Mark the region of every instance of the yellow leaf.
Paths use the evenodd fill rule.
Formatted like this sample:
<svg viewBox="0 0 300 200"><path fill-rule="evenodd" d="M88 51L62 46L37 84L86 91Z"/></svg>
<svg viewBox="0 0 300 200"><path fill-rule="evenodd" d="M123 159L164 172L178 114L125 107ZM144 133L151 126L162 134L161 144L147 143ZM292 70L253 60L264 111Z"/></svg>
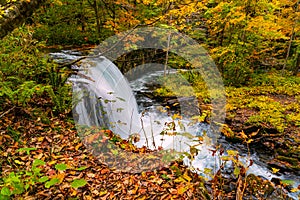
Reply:
<svg viewBox="0 0 300 200"><path fill-rule="evenodd" d="M108 191L106 190L102 191L100 191L99 196L102 196L108 193Z"/></svg>
<svg viewBox="0 0 300 200"><path fill-rule="evenodd" d="M183 178L181 177L179 177L173 181L176 183L185 182L187 181Z"/></svg>
<svg viewBox="0 0 300 200"><path fill-rule="evenodd" d="M50 165L53 165L58 161L54 160L47 163Z"/></svg>
<svg viewBox="0 0 300 200"><path fill-rule="evenodd" d="M252 139L250 139L246 142L249 144L255 140Z"/></svg>
<svg viewBox="0 0 300 200"><path fill-rule="evenodd" d="M276 173L281 169L273 168L272 169L272 173L276 174L274 173Z"/></svg>
<svg viewBox="0 0 300 200"><path fill-rule="evenodd" d="M134 189L128 191L129 194L132 195L136 194L138 189L138 184L137 186L136 184Z"/></svg>
<svg viewBox="0 0 300 200"><path fill-rule="evenodd" d="M78 192L77 191L76 189L71 188L72 191L71 196L76 196Z"/></svg>
<svg viewBox="0 0 300 200"><path fill-rule="evenodd" d="M180 119L182 119L182 116L178 115L180 114L175 113L172 117L173 120Z"/></svg>
<svg viewBox="0 0 300 200"><path fill-rule="evenodd" d="M51 156L55 159L64 158L62 157L64 156L60 155L55 156L57 155L53 155Z"/></svg>
<svg viewBox="0 0 300 200"><path fill-rule="evenodd" d="M25 163L18 160L14 160L15 163L20 165L24 165Z"/></svg>
<svg viewBox="0 0 300 200"><path fill-rule="evenodd" d="M187 192L185 191L189 188L185 187L181 186L183 187L178 188L177 190L177 194L181 195L185 192Z"/></svg>
<svg viewBox="0 0 300 200"><path fill-rule="evenodd" d="M80 143L75 147L75 150L79 151L78 150L82 145L82 143Z"/></svg>
<svg viewBox="0 0 300 200"><path fill-rule="evenodd" d="M259 129L255 132L253 132L249 135L252 137L256 136L259 132L261 130Z"/></svg>
<svg viewBox="0 0 300 200"><path fill-rule="evenodd" d="M76 173L76 171L70 171L68 172L72 175L75 175Z"/></svg>
<svg viewBox="0 0 300 200"><path fill-rule="evenodd" d="M57 5L61 6L62 5L64 4L59 0L54 0L53 2Z"/></svg>
<svg viewBox="0 0 300 200"><path fill-rule="evenodd" d="M291 191L293 193L298 192L300 190L297 188L292 188Z"/></svg>
<svg viewBox="0 0 300 200"><path fill-rule="evenodd" d="M189 182L193 179L185 173L183 176L183 178L187 180Z"/></svg>
<svg viewBox="0 0 300 200"><path fill-rule="evenodd" d="M243 139L247 139L249 137L243 132L245 131L242 131L239 133Z"/></svg>
<svg viewBox="0 0 300 200"><path fill-rule="evenodd" d="M238 151L232 150L227 150L228 155L234 156L238 155Z"/></svg>

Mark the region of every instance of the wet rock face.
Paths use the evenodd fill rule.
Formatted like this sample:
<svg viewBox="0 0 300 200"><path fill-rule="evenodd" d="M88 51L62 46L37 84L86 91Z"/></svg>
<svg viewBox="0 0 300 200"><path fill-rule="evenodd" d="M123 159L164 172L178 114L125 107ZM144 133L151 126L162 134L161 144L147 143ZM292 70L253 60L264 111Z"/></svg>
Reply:
<svg viewBox="0 0 300 200"><path fill-rule="evenodd" d="M266 199L287 200L294 200L286 194L287 188L281 188L280 183L280 179L276 180L275 179L272 181L279 183L277 184L269 181L260 177L251 174L247 176L231 177L226 176L226 171L224 175L222 171L222 175L220 174L212 180L205 184L209 192L221 197L226 194L226 199L236 199L239 187L243 187L245 189L241 192L242 194L242 199L248 200L253 199ZM216 180L219 180L222 179L222 184ZM218 193L219 191L223 191L223 194Z"/></svg>
<svg viewBox="0 0 300 200"><path fill-rule="evenodd" d="M144 91L136 91L137 101L137 102L140 106L141 102L139 101L140 97L146 97L150 99L149 104L145 103L145 101L142 102L144 108L145 107L151 106L157 104L158 104L168 109L168 111L175 112L176 112L181 115L187 117L191 117L197 115L201 115L202 111L210 109L210 106L202 105L195 96L188 96L190 97L182 96L168 95L164 96L160 94L158 96L155 91L163 86L154 82L149 82L144 85L148 88Z"/></svg>
<svg viewBox="0 0 300 200"><path fill-rule="evenodd" d="M233 137L229 137L224 134L227 138L228 141L236 143L243 143L247 140L251 139L250 148L255 150L258 153L261 160L269 165L270 169L272 167L280 169L280 173L291 173L300 176L300 149L298 148L300 144L300 140L299 135L300 131L300 127L293 124L286 128L283 132L279 132L276 128L268 124L253 124L248 122L248 120L251 116L259 114L257 110L237 108L234 115L228 115L226 119L226 123L233 132ZM280 98L275 98L283 101L281 95ZM293 102L293 100L287 99L288 102ZM242 131L245 135L241 135Z"/></svg>

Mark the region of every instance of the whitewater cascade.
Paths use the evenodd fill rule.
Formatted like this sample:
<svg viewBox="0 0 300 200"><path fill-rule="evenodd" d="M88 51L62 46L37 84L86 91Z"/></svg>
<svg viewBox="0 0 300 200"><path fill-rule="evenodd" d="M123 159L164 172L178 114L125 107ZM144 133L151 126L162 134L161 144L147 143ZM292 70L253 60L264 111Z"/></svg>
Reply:
<svg viewBox="0 0 300 200"><path fill-rule="evenodd" d="M125 140L132 133L138 133L142 135L141 115L138 111L138 105L131 86L135 91L146 90L145 85L150 79L155 81L155 77L160 76L164 72L152 72L129 82L127 80L115 65L111 61L104 57L92 58L83 60L79 68L74 66L78 71L77 75L73 75L69 80L73 85L73 99L74 103L73 112L74 119L77 125L89 127L95 126L109 129L118 134ZM220 167L216 161L216 157L220 157L220 155L212 156L210 149L210 144L204 144L198 147L199 151L194 161L190 162L186 157L183 161L188 165L192 165L201 175L206 176L203 172L205 168L209 168L216 172ZM299 183L299 179L293 176L283 175L278 176L274 174L268 169L266 164L261 162L258 155L254 154L247 158L247 155L241 155L239 160L248 165L249 159L255 161L246 173L264 177L269 180L273 178L278 178L283 180L288 179L296 181L293 185L295 188ZM148 131L147 133L150 137L149 124L153 125L154 135L157 145L161 142L159 133L164 128L160 125L152 124L146 120L159 121L163 122L171 119L167 116L163 115L156 110L154 106L146 107L149 111L144 120L144 130ZM171 148L175 147L179 144L187 143L189 145L179 149L183 152L189 152L188 146L193 145L193 141L179 135L177 138L173 136L164 136L165 147L170 146ZM205 131L208 135L212 135L209 125L199 123L193 126L188 126L186 131L191 133L195 136L202 135ZM68 53L52 53L52 56L60 58L61 60L74 59ZM233 149L239 151L239 148L232 145L223 140L220 141L225 149ZM153 103L152 100L142 97L142 104L148 102ZM145 141L142 137L140 142L135 145L139 146L145 145ZM297 193L290 194L290 197L297 199ZM144 110L143 106L139 110Z"/></svg>
<svg viewBox="0 0 300 200"><path fill-rule="evenodd" d="M138 134L140 140L134 144L139 147L146 146L149 148L154 149L160 146L166 149L175 149L178 151L188 151L195 135L189 138L179 134L174 136L168 135L163 136L160 134L165 128L164 124L174 121L171 117L161 115L155 112L156 108L152 108L152 112L145 114L139 113L136 98L127 80L116 66L104 56L97 58L90 58L83 61L78 69L77 75L73 75L69 80L73 83L73 114L77 127L99 127L103 129L108 129L125 139L129 138L131 134ZM79 133L82 137L87 129L83 130L79 129ZM189 129L195 129L195 127L190 126ZM154 122L160 121L159 125ZM177 133L179 128L176 128Z"/></svg>
<svg viewBox="0 0 300 200"><path fill-rule="evenodd" d="M123 138L128 138L129 134L139 132L141 128L136 100L130 87L126 79L115 65L105 57L101 57L97 58L90 58L85 60L81 65L78 74L71 77L70 80L73 84L74 102L76 102L73 109L73 114L78 125L85 126L96 126L112 130L114 133L118 133Z"/></svg>

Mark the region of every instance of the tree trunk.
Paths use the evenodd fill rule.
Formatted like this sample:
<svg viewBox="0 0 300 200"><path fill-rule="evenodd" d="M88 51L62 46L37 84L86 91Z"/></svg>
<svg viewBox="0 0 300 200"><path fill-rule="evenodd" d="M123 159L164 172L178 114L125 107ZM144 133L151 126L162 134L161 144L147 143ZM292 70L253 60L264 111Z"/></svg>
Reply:
<svg viewBox="0 0 300 200"><path fill-rule="evenodd" d="M83 0L80 2L80 18L81 28L81 32L85 32L85 14L84 7L83 2L84 4Z"/></svg>
<svg viewBox="0 0 300 200"><path fill-rule="evenodd" d="M293 75L296 76L298 73L300 69L300 53L297 53L296 63L295 67L293 71Z"/></svg>
<svg viewBox="0 0 300 200"><path fill-rule="evenodd" d="M100 19L98 6L97 1L98 0L94 0L94 5L92 6L94 6L96 21L96 27L98 36L98 40L100 39L101 35L101 23Z"/></svg>
<svg viewBox="0 0 300 200"><path fill-rule="evenodd" d="M48 0L32 0L28 1L22 1L9 4L4 7L4 14L0 16L0 39L4 37L9 33L12 31L22 23L27 17L31 16L34 11L42 5L42 3L46 2Z"/></svg>
<svg viewBox="0 0 300 200"><path fill-rule="evenodd" d="M297 24L299 20L300 19L295 18L294 24L293 25L291 34L289 42L286 56L283 68L282 67L282 71L284 71L286 67L288 59L290 55L291 46L294 39L295 33L295 29ZM295 13L299 12L298 11L299 0L296 4L296 5Z"/></svg>

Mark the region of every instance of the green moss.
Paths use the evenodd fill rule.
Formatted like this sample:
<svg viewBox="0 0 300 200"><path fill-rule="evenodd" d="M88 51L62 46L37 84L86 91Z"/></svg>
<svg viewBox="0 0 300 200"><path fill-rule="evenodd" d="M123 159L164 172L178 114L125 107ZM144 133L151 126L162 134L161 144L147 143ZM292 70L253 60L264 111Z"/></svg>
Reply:
<svg viewBox="0 0 300 200"><path fill-rule="evenodd" d="M235 120L233 118L238 117L237 112L244 109L248 111L247 118L243 118L244 122L249 126L255 126L269 129L271 128L276 130L281 133L291 126L300 126L300 77L290 76L283 76L278 72L273 72L256 75L254 75L248 86L238 87L232 87L230 86L226 87L226 111L227 119ZM205 83L201 76L196 76L191 82L195 92L198 98L203 100L204 103L210 103L212 98L217 98L217 95L210 96L215 93L212 91L208 91ZM160 94L169 95L176 93L170 93L170 87L168 88L158 90ZM219 91L215 91L216 94Z"/></svg>
<svg viewBox="0 0 300 200"><path fill-rule="evenodd" d="M285 129L291 125L300 126L300 99L299 95L300 91L300 77L284 77L274 73L272 74L264 74L256 78L260 79L255 81L253 86L246 86L238 88L232 87L226 87L227 99L226 109L229 117L234 118L236 111L240 109L248 109L253 111L253 115L246 120L247 125L252 125L275 129L279 132L283 133Z"/></svg>

